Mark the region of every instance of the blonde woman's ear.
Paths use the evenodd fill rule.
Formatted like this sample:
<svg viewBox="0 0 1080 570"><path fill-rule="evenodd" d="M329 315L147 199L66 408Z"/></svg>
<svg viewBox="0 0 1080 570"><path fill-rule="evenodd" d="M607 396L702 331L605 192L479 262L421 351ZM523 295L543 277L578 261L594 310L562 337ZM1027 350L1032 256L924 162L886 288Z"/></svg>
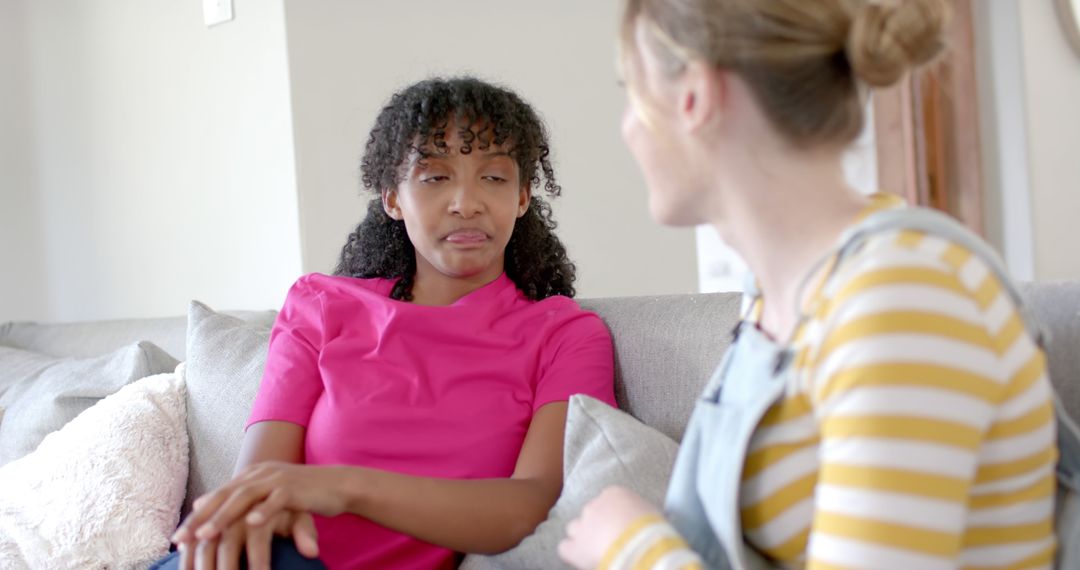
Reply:
<svg viewBox="0 0 1080 570"><path fill-rule="evenodd" d="M698 60L688 64L681 82L678 105L680 114L687 129L691 131L697 131L707 126L718 116L722 114L727 92L728 74Z"/></svg>

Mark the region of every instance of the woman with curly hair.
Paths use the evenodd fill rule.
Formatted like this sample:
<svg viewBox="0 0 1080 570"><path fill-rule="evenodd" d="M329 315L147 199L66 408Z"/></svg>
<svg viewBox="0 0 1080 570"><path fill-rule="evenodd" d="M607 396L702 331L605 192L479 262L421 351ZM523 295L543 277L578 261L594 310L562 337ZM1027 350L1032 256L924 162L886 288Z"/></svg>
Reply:
<svg viewBox="0 0 1080 570"><path fill-rule="evenodd" d="M513 92L470 78L423 80L394 95L378 116L362 160L362 184L378 196L344 246L335 275L306 274L293 286L272 331L264 376L247 428L234 480L198 501L174 538L182 550L165 564L204 568L235 568L244 553L250 568L452 568L462 552L496 553L513 547L543 521L561 491L563 432L569 395L582 392L614 404L611 336L600 319L572 302L575 269L555 233L549 205L533 191L542 187L551 197L561 193L550 161L548 136L537 114Z"/></svg>

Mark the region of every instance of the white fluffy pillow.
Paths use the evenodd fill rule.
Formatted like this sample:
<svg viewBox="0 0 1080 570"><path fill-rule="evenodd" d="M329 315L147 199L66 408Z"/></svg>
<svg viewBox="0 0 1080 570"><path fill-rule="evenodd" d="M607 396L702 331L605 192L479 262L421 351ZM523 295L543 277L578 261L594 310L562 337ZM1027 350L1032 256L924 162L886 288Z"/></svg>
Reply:
<svg viewBox="0 0 1080 570"><path fill-rule="evenodd" d="M188 466L188 446L183 363L172 373L147 377L126 386L86 410L60 430L48 435L34 452L0 468L0 569L122 569L146 567L147 563L167 553L170 536L178 522L180 506L184 496Z"/></svg>

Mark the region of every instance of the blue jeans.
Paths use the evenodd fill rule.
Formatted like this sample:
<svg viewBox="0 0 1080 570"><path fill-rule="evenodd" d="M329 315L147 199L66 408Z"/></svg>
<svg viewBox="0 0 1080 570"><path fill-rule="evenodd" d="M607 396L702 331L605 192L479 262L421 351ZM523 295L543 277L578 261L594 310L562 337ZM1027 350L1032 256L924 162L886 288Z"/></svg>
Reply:
<svg viewBox="0 0 1080 570"><path fill-rule="evenodd" d="M293 540L289 538L275 537L271 545L271 566L273 570L326 570L326 566L321 561L304 557L296 548ZM173 552L150 566L148 570L178 570L180 562L180 552ZM240 563L241 570L247 570L246 557L242 555Z"/></svg>

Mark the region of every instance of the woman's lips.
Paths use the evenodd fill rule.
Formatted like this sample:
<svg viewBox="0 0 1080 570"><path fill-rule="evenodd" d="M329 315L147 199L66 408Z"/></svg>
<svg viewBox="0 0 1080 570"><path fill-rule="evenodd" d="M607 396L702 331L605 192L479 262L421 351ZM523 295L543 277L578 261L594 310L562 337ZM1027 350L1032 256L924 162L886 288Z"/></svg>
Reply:
<svg viewBox="0 0 1080 570"><path fill-rule="evenodd" d="M447 235L444 239L451 243L464 245L477 244L488 241L489 238L487 234L478 230L457 230Z"/></svg>

